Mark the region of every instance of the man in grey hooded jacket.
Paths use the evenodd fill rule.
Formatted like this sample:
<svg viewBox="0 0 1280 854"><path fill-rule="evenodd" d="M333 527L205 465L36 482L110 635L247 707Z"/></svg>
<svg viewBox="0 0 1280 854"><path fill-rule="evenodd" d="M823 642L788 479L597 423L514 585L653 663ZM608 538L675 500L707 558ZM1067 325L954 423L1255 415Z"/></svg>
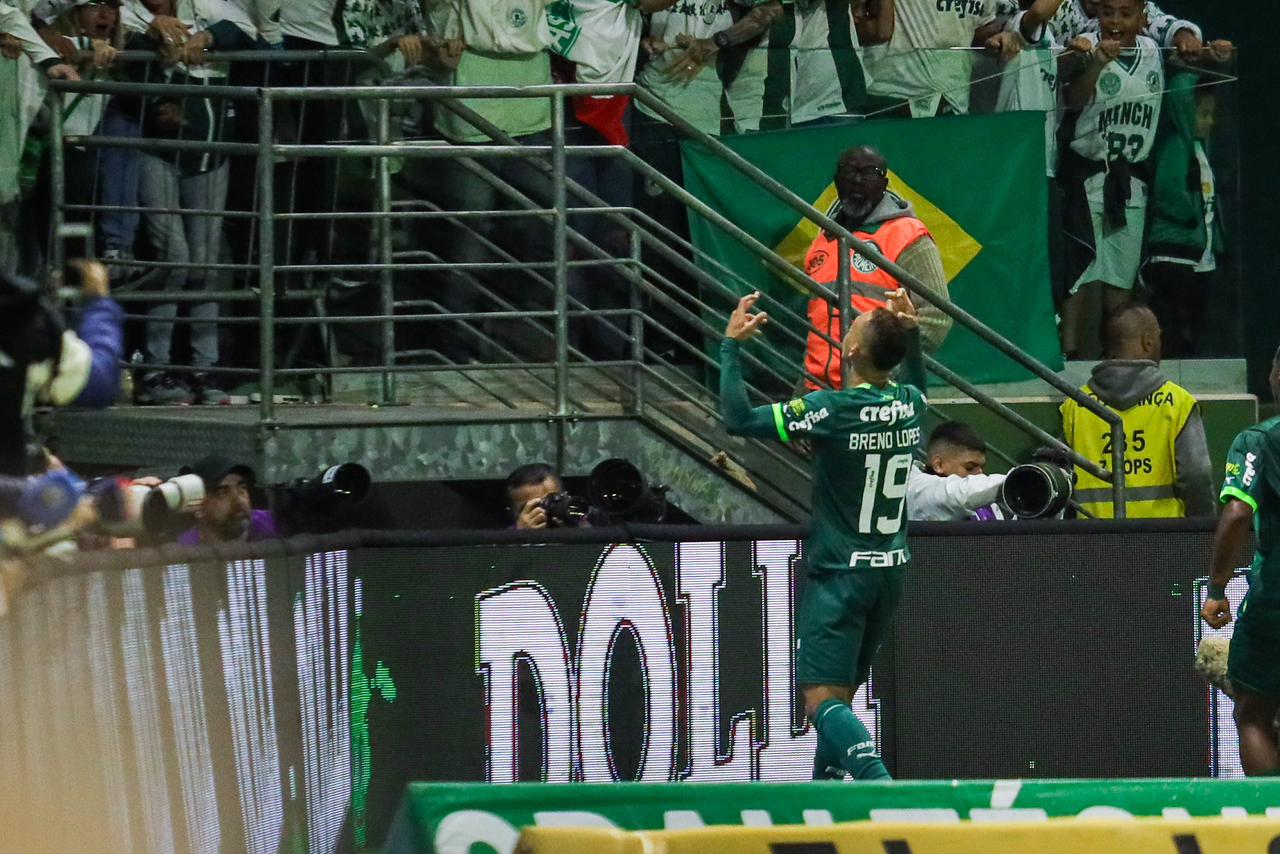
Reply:
<svg viewBox="0 0 1280 854"><path fill-rule="evenodd" d="M1216 514L1207 443L1199 406L1191 394L1173 382L1161 371L1162 334L1156 315L1146 306L1130 303L1117 310L1107 325L1108 360L1095 365L1089 383L1081 389L1121 415L1125 422L1127 514L1130 518L1211 517ZM1110 429L1096 416L1069 400L1062 405L1063 429L1067 442L1085 457L1110 466ZM1115 515L1109 485L1078 469L1077 501L1094 516L1108 519Z"/></svg>

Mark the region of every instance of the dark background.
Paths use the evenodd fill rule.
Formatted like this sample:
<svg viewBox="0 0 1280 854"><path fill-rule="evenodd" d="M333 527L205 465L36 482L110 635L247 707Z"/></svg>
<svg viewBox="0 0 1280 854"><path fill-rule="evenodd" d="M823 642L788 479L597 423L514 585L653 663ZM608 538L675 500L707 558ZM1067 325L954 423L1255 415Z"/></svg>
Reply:
<svg viewBox="0 0 1280 854"><path fill-rule="evenodd" d="M1161 8L1201 24L1206 39L1229 38L1239 47L1237 95L1241 169L1242 209L1237 216L1226 221L1231 249L1241 253L1243 261L1242 316L1250 368L1251 390L1262 396L1264 404L1271 402L1266 380L1273 355L1280 340L1280 289L1275 288L1275 272L1280 266L1280 242L1275 239L1276 201L1280 194L1280 170L1277 166L1280 115L1275 108L1276 88L1280 81L1280 52L1274 48L1275 35L1280 24L1280 5L1263 2L1205 2L1201 0L1166 0Z"/></svg>

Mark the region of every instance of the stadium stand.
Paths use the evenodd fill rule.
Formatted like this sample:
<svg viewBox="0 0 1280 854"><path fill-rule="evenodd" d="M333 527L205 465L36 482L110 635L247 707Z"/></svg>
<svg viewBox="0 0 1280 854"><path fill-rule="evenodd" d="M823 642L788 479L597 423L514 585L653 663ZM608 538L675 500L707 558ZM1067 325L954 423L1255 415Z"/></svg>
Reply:
<svg viewBox="0 0 1280 854"><path fill-rule="evenodd" d="M893 850L1243 850L1280 837L1280 791L1231 779L1271 771L1270 642L1275 420L1259 422L1280 395L1272 294L1257 223L1270 156L1250 103L1267 77L1239 77L1234 33L1252 48L1247 16L1182 0L730 0L0 0L0 710L0 824L12 850L468 851L821 849L868 842ZM939 495L925 516L906 505L947 473L921 451L934 427L964 422L982 500Z"/></svg>

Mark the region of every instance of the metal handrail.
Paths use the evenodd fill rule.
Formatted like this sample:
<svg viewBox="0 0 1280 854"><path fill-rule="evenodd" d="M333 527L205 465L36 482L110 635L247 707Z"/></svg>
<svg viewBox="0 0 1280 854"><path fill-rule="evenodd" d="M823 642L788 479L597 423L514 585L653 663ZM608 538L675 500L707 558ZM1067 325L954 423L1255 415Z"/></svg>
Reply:
<svg viewBox="0 0 1280 854"><path fill-rule="evenodd" d="M971 384L966 383L960 390L974 398L979 404L1001 416L1043 443L1064 451L1072 460L1091 473L1106 477L1106 472L1062 442L1034 425ZM744 244L767 258L771 257L793 278L812 292L824 290L774 253L731 223L717 212L707 208L708 219L737 236L742 235ZM662 181L665 188L683 202L706 206L682 188L659 173L648 164L626 151L621 155L627 158L629 165L646 176ZM498 141L513 145L518 143L469 109L445 101L446 107L459 114ZM596 197L571 181L569 187L590 203L604 203ZM637 279L638 286L661 301L667 302L667 295L649 290L642 279ZM744 359L768 370L769 366L754 357L749 350L743 353ZM839 346L839 342L819 330L812 330L831 345ZM936 361L926 358L926 364L941 367ZM724 288L711 277L706 277L712 282L714 287ZM829 300L833 295L827 291L819 294ZM807 318L800 318L802 324L808 324ZM647 240L650 236L640 232Z"/></svg>
<svg viewBox="0 0 1280 854"><path fill-rule="evenodd" d="M176 140L123 140L113 137L67 136L65 143L178 150L218 151L229 154L257 154L261 246L258 259L262 380L262 423L272 423L273 375L291 373L274 369L274 272L333 269L335 265L277 265L274 260L272 166L277 155L316 157L375 157L379 167L379 208L390 211L387 157L502 157L541 158L550 153L554 199L550 210L555 230L554 290L556 354L556 416L568 416L568 297L567 293L568 243L584 241L607 262L609 256L569 226L569 189L606 215L625 221L633 234L652 239L620 210L608 206L567 179L564 98L579 95L630 94L692 139L702 143L753 182L896 277L905 287L1113 427L1113 471L1123 471L1124 439L1121 417L1071 386L1012 343L951 302L929 293L919 281L717 140L695 128L650 93L634 84L452 87L441 86L262 88L227 86L177 86L168 84L54 81L54 92L92 92L102 94L157 94L258 100L260 113L258 144L210 143ZM437 99L454 112L469 113L455 98L550 98L553 118L551 146L513 146L478 123L471 122L504 145L462 146L408 143L386 144L386 107L392 100ZM277 101L358 100L379 102L379 142L372 145L286 145L273 141L273 103ZM848 305L848 269L841 269L839 294L816 284L773 251L625 149L608 146L575 147L573 154L622 158L633 169L653 178L669 193L725 231L785 277L818 296ZM379 217L383 262L367 267L382 272L384 293L389 291L390 259L389 216ZM1113 483L1117 515L1124 516L1123 479L1080 458L1081 467ZM384 398L395 398L389 384L395 355L384 330ZM626 268L631 281L674 308L684 308L646 283L640 269ZM971 388L963 390L1003 416L999 403ZM61 150L60 126L53 131L56 147ZM237 58L262 62L264 56L253 54ZM848 325L850 312L841 311L843 325ZM847 268L847 252L841 252L842 268ZM384 316L395 315L384 306Z"/></svg>
<svg viewBox="0 0 1280 854"><path fill-rule="evenodd" d="M1101 411L1103 420L1111 424L1113 443L1113 464L1123 472L1124 439L1122 418L1072 387L1012 343L948 301L946 306L941 305L942 301L932 297L926 291L923 296L989 343L1021 362L1029 364L1033 371L1074 399L1087 401L1086 408ZM656 181L688 207L699 209L699 213L727 232L758 256L785 270L790 277L818 295L830 300L836 295L814 283L769 249L713 210L628 150L619 148L617 156L626 159L631 167ZM962 388L953 381L959 377L931 358L927 358L926 363L934 372L973 398L982 405L1031 435L1042 443L1063 450L1073 462L1089 473L1113 484L1113 499L1116 505L1117 518L1124 518L1123 477L1113 478L1109 472L1083 456L1057 438L1044 431L971 384L965 382ZM913 294L923 291L923 287L909 274L896 265L890 264L878 253L866 255L873 261L883 260L892 274L902 274L913 287L909 288ZM847 252L842 252L842 269L840 278L844 287L848 288ZM844 238L850 245L859 246L863 244L846 231ZM816 215L816 209L801 200L800 204ZM690 125L687 129L694 135L702 133ZM470 120L469 110L456 110ZM835 225L833 220L819 214L823 220ZM491 131L479 123L473 122L487 133ZM769 180L767 175L751 166L761 176ZM986 335L975 329L975 325L986 331ZM847 295L841 302L849 305ZM451 110L457 105L445 103ZM842 333L847 331L847 318ZM714 142L727 151L722 143ZM1020 358L1008 351L1016 351ZM842 318L851 312L842 312ZM748 175L754 180L756 175ZM1120 462L1114 462L1118 456Z"/></svg>
<svg viewBox="0 0 1280 854"><path fill-rule="evenodd" d="M1099 470L1095 475L1112 483L1116 518L1125 518L1124 482L1125 434L1121 416L1064 380L1025 351L954 303L928 291L914 275L888 259L872 244L861 240L838 222L817 209L714 137L699 130L661 100L642 87L637 87L633 96L675 127L704 145L763 189L807 219L841 240L841 261L847 260L847 245L891 275L914 296L925 300L982 340L1013 360L1109 425L1112 433L1112 471ZM843 308L851 303L843 294L840 303L842 320L851 313ZM847 287L847 273L841 276L842 287Z"/></svg>
<svg viewBox="0 0 1280 854"><path fill-rule="evenodd" d="M335 48L331 49L303 50L271 49L267 50L205 51L202 58L206 64L266 64L309 62L367 62L375 64L384 61L370 51L352 48ZM164 58L157 52L139 49L125 49L116 51L112 63L127 62L165 62ZM93 61L94 55L92 50L78 50L77 58L84 61Z"/></svg>

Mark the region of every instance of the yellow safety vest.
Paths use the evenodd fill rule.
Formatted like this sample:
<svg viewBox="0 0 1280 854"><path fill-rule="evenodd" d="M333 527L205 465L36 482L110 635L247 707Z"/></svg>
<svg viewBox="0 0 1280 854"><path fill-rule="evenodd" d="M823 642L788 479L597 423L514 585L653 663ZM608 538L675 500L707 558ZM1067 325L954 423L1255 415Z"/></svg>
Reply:
<svg viewBox="0 0 1280 854"><path fill-rule="evenodd" d="M1169 380L1133 407L1118 414L1122 417L1126 437L1125 466L1126 510L1128 518L1180 518L1186 515L1185 503L1174 492L1177 475L1175 442L1198 403L1189 392ZM1060 407L1066 443L1084 457L1109 470L1112 464L1111 427L1069 398ZM1076 501L1096 518L1115 518L1115 511L1110 484L1077 468ZM1081 390L1096 400L1097 396L1087 383Z"/></svg>

